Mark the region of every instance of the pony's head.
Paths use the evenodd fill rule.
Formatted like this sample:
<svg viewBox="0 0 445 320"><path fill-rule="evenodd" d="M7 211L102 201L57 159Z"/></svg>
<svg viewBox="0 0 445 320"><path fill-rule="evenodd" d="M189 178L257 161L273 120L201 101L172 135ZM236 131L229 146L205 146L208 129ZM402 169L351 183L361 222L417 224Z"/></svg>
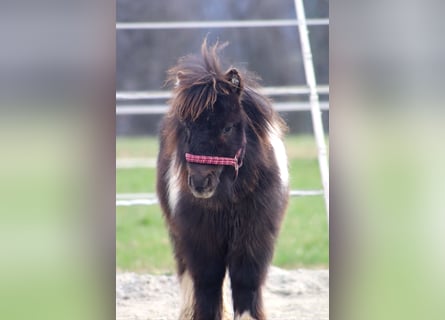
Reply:
<svg viewBox="0 0 445 320"><path fill-rule="evenodd" d="M241 105L240 98L243 88L243 81L239 72L233 68L229 68L226 72L221 71L220 65L217 53L223 46L217 44L208 48L205 40L202 46L202 57L190 56L180 59L178 65L169 70L169 80L175 83L174 94L171 102L172 106L171 116L177 117L179 125L177 136L179 156L185 160L187 172L187 183L192 194L198 198L209 198L213 196L218 188L225 191L229 188L238 174L238 170L242 164L246 142L245 130L246 124L246 116Z"/></svg>

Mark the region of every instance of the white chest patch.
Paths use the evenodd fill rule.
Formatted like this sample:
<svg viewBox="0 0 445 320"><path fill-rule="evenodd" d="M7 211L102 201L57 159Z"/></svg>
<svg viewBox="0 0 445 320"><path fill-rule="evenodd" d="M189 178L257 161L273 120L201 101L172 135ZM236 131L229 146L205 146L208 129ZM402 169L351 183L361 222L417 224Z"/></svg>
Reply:
<svg viewBox="0 0 445 320"><path fill-rule="evenodd" d="M283 186L287 188L289 183L288 161L285 149L284 144L279 133L279 130L273 126L270 126L268 132L269 130L269 141L274 151L276 160L279 170L281 180Z"/></svg>
<svg viewBox="0 0 445 320"><path fill-rule="evenodd" d="M176 153L173 153L169 166L167 173L167 177L168 199L168 203L172 214L174 214L174 211L179 199L180 189L180 179L179 174L181 168L176 165Z"/></svg>

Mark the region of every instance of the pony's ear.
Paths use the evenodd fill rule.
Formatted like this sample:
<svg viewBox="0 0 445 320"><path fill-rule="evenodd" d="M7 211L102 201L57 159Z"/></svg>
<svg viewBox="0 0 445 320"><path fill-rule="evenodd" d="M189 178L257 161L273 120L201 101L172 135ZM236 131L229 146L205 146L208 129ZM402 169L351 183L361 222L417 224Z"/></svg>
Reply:
<svg viewBox="0 0 445 320"><path fill-rule="evenodd" d="M230 83L230 88L231 92L236 94L240 94L242 89L242 83L241 78L237 69L233 68L229 70L225 75L226 80Z"/></svg>
<svg viewBox="0 0 445 320"><path fill-rule="evenodd" d="M175 87L178 87L181 81L184 77L184 76L183 72L179 71L178 73L177 71L176 78Z"/></svg>

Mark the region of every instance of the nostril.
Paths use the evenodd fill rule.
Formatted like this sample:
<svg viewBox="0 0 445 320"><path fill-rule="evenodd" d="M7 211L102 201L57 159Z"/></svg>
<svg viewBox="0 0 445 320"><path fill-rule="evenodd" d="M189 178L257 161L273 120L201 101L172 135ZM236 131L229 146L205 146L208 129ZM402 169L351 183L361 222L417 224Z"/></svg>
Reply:
<svg viewBox="0 0 445 320"><path fill-rule="evenodd" d="M188 184L191 188L193 185L193 180L191 176L188 176Z"/></svg>
<svg viewBox="0 0 445 320"><path fill-rule="evenodd" d="M204 182L204 188L208 188L210 185L210 176L207 176Z"/></svg>

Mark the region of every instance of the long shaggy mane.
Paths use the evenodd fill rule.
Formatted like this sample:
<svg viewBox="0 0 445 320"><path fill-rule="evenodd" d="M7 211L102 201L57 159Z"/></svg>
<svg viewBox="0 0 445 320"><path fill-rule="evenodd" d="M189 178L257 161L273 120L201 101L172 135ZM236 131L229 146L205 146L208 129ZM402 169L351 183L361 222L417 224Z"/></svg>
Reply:
<svg viewBox="0 0 445 320"><path fill-rule="evenodd" d="M227 46L228 42L222 43L217 42L212 46L208 46L207 39L204 39L201 49L201 55L190 55L180 58L177 65L168 70L166 84L174 84L173 93L173 98L170 102L176 115L182 120L190 120L194 121L207 109L212 108L217 99L218 95L226 95L230 94L230 89L237 86L228 79L225 72L222 68L218 53ZM254 83L253 77L243 73L243 83Z"/></svg>

